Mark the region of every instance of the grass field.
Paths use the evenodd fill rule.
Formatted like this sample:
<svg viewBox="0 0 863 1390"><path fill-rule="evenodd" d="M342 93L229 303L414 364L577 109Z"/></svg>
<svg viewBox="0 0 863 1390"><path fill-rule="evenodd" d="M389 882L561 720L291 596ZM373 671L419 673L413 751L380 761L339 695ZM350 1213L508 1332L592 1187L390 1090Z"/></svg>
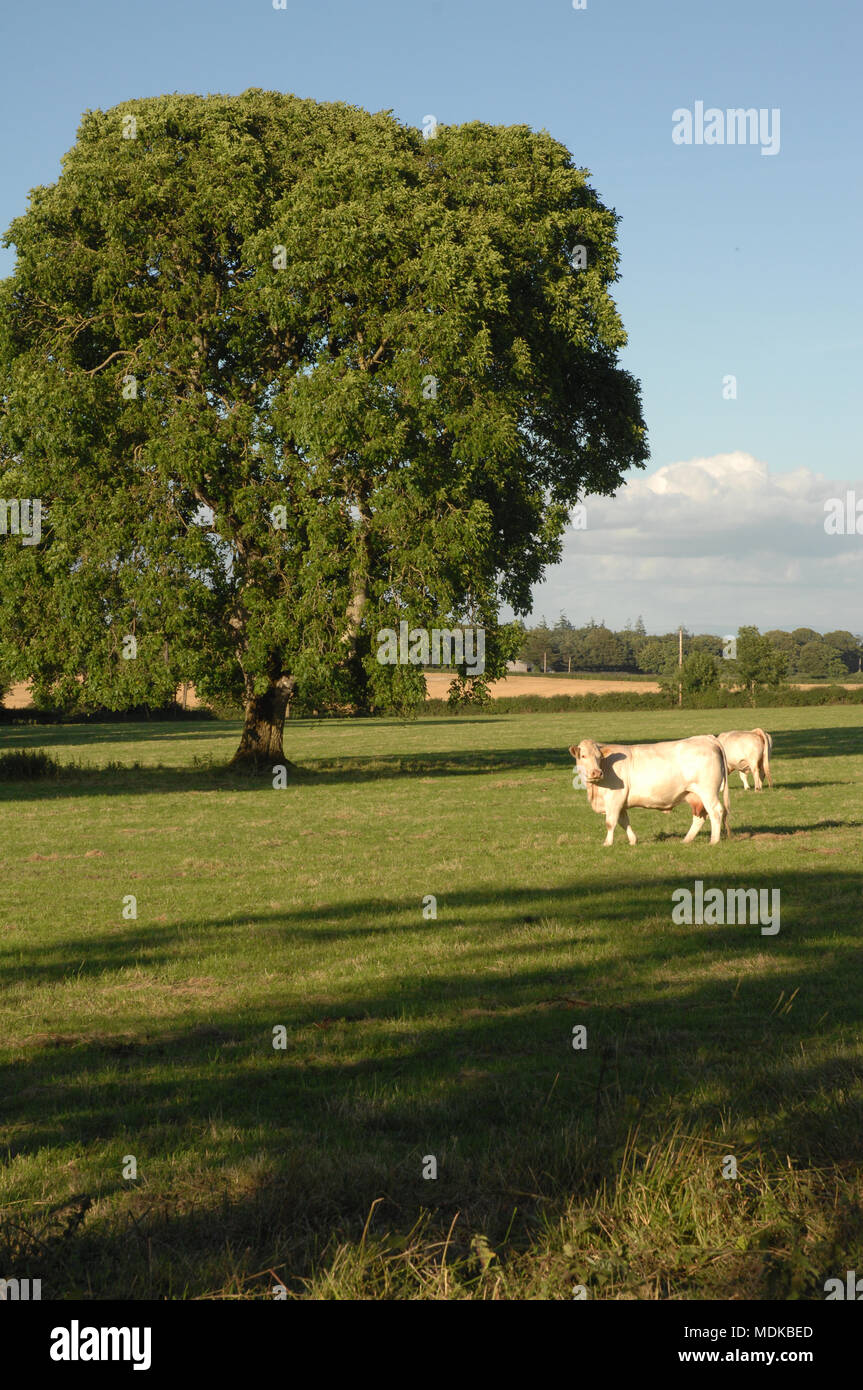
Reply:
<svg viewBox="0 0 863 1390"><path fill-rule="evenodd" d="M824 1280L863 1268L863 868L863 713L847 707L759 710L755 721L774 733L774 792L744 793L733 775L731 841L681 844L690 813L632 812L639 845L601 848L605 825L573 787L568 745L584 735L628 742L727 728L729 712L608 713L575 728L570 714L291 723L285 750L307 773L283 790L223 770L239 736L237 724L69 726L2 730L0 749L45 748L71 767L62 778L0 783L2 831L0 1130L0 1277L42 1277L44 1298L269 1298L280 1281L294 1298L571 1298L577 1285L591 1298L823 1298ZM671 893L699 878L708 886L780 889L781 931L771 937L756 925L675 925ZM586 1048L572 1047L575 1026L587 1025ZM122 916L127 895L137 897L137 919ZM422 915L426 896L437 897L437 918Z"/></svg>

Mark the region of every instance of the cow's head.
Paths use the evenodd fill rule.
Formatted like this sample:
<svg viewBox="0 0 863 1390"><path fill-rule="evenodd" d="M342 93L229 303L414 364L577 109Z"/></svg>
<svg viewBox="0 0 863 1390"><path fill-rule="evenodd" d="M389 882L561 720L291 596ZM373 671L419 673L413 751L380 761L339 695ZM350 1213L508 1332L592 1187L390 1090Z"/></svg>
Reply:
<svg viewBox="0 0 863 1390"><path fill-rule="evenodd" d="M582 774L585 782L594 783L601 781L604 772L602 752L598 744L592 739L583 739L576 745L570 746L569 751L575 760L577 767Z"/></svg>

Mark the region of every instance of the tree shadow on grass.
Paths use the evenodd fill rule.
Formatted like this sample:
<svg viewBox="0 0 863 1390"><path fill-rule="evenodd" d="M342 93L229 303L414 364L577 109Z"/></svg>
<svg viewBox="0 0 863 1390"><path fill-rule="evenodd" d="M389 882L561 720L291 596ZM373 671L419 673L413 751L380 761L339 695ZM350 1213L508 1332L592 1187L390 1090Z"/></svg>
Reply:
<svg viewBox="0 0 863 1390"><path fill-rule="evenodd" d="M804 934L809 938L835 930L835 918L825 921L826 903L863 904L863 876L847 872L782 870L771 864L756 874L750 864L743 873L732 862L715 860L707 844L704 856L692 845L674 873L655 874L647 881L640 875L636 852L622 846L613 876L581 877L557 888L495 889L487 884L472 888L440 886L432 933L475 931L480 959L487 950L538 951L534 938L545 922L561 923L572 929L573 950L581 949L587 927L593 944L643 921L666 920L675 951L680 944L687 953L730 947L748 949L765 939L756 922L720 926L671 924L678 891L701 879L705 887L778 889L782 905L781 930L771 949ZM128 922L109 929L45 943L30 937L0 959L0 985L55 984L72 978L86 981L121 972L172 967L184 959L194 962L208 952L224 953L232 936L239 938L238 952L250 929L270 939L274 952L325 942L328 949L379 942L385 951L389 937L416 941L420 957L431 926L421 915L418 896L333 899L316 906L265 912L241 911L171 923ZM505 976L496 987L505 993L510 989ZM460 958L472 959L461 941ZM476 986L469 979L463 988L469 993Z"/></svg>
<svg viewBox="0 0 863 1390"><path fill-rule="evenodd" d="M270 1017L240 1025L231 1017L136 1046L67 1053L74 1077L55 1076L41 1098L61 1112L30 1129L29 1139L40 1153L62 1145L58 1158L93 1150L100 1160L96 1175L77 1183L80 1201L101 1203L102 1219L84 1225L74 1238L38 1245L18 1239L4 1265L10 1275L44 1278L51 1297L163 1297L180 1287L200 1292L222 1285L237 1266L230 1250L246 1252L246 1274L277 1267L286 1284L311 1275L331 1239L356 1242L376 1202L376 1231L405 1242L424 1209L438 1238L461 1220L452 1253L465 1257L478 1230L497 1248L511 1236L517 1249L565 1216L571 1201L592 1200L603 1183L615 1189L621 1147L636 1126L641 1150L670 1141L676 1119L717 1153L734 1151L745 1171L783 1151L798 1164L861 1163L860 1067L840 1058L793 1067L787 1062L801 1030L781 1040L752 1028L752 999L737 997L751 1033L728 1055L735 1019L725 994L707 985L628 1015L553 1002L516 1015L503 1009L460 1018L438 1033L434 1046L401 1043L397 1055L345 1060L345 1027L322 1035L336 1044L322 1057L302 1038L282 1057L270 1049ZM570 1048L572 1022L588 1020L589 1048L577 1059ZM138 1157L138 1183L121 1180L123 1154ZM434 1189L420 1179L427 1154L438 1160ZM26 1233L43 1212L15 1212ZM790 991L794 975L773 981ZM668 1006L680 1012L669 1027ZM716 1094L703 1098L705 1079ZM13 1139L9 1158L23 1151Z"/></svg>
<svg viewBox="0 0 863 1390"><path fill-rule="evenodd" d="M460 749L399 754L375 753L307 758L291 746L290 730L306 727L317 730L330 721L310 720L294 722L286 727L287 758L299 757L299 764L288 772L288 784L299 787L335 786L411 778L481 776L537 769L573 768L572 758L564 744L512 749ZM258 790L272 784L273 769L255 773L229 768L227 760L216 764L205 757L190 766L69 769L60 777L18 782L0 781L0 802L41 798L131 795L229 790ZM45 726L45 730L17 729L4 735L3 745L10 748L40 748L60 754L70 744L128 743L155 742L167 748L178 740L209 742L228 733L239 735L240 721L194 725ZM837 728L782 731L782 757L801 758L836 757L863 752L863 728ZM853 777L846 783L780 782L777 792L806 789L812 785L853 785ZM411 727L411 722L391 719L364 722L373 729ZM462 725L461 719L430 719L422 725L431 732L442 724ZM736 828L733 819L746 792L736 785L733 789L732 829ZM777 827L776 834L818 826ZM476 723L504 722L485 716ZM760 794L769 800L771 791Z"/></svg>
<svg viewBox="0 0 863 1390"><path fill-rule="evenodd" d="M833 757L863 754L863 724L822 728L787 729L774 736L774 748L772 758L778 753L782 759Z"/></svg>
<svg viewBox="0 0 863 1390"><path fill-rule="evenodd" d="M240 718L231 720L143 721L108 723L92 723L0 724L0 750L8 748L62 748L68 745L85 745L200 740L229 737L238 739L244 722ZM421 715L417 720L401 719L394 716L376 717L360 716L355 719L330 719L315 717L287 720L284 730L285 747L290 747L295 735L330 728L342 731L364 726L372 730L459 727L474 725L489 726L506 722L506 716L484 715L454 717Z"/></svg>
<svg viewBox="0 0 863 1390"><path fill-rule="evenodd" d="M456 751L397 755L371 753L365 756L333 757L307 760L287 776L289 787L322 787L401 779L480 776L542 768L573 766L566 750L555 747L517 749ZM229 768L226 764L188 767L143 766L124 768L67 769L60 776L18 781L0 781L0 801L11 801L89 796L119 796L229 790L234 792L272 789L274 770L270 768L257 772Z"/></svg>
<svg viewBox="0 0 863 1390"><path fill-rule="evenodd" d="M811 822L775 823L768 822L752 824L732 819L730 840L732 844L736 838L751 839L766 835L783 837L805 834L813 831L837 829L847 829L863 826L863 820L849 819L844 820L826 819ZM659 831L651 838L656 841L683 841L683 836L669 831ZM699 833L702 840L709 832L709 828L706 824ZM638 837L647 841L648 836Z"/></svg>
<svg viewBox="0 0 863 1390"><path fill-rule="evenodd" d="M795 791L832 786L844 786L857 785L857 778L851 777L843 781L820 778L803 781L788 781L784 779L777 781L774 775L774 787L765 789L762 793L754 792L751 786L749 793L739 784L732 785L730 789L731 795L753 795L759 798L763 796L771 797L784 791Z"/></svg>
<svg viewBox="0 0 863 1390"><path fill-rule="evenodd" d="M112 1202L116 1224L83 1217L73 1233L27 1242L23 1205L7 1233L8 1276L45 1277L49 1296L160 1296L189 1284L194 1293L226 1242L251 1253L250 1273L280 1260L291 1277L308 1274L333 1233L357 1241L372 1203L383 1196L379 1225L405 1238L424 1206L443 1230L458 1212L466 1240L477 1229L498 1242L518 1206L517 1239L528 1239L536 1221L562 1215L571 1196L588 1198L619 1172L619 1147L635 1124L643 1144L663 1140L675 1118L741 1159L787 1153L801 1164L863 1161L863 1066L856 1045L861 1011L850 946L837 945L835 904L860 903L861 876L849 873L770 873L783 898L781 934L764 938L756 925L671 925L671 905L681 874L643 882L633 872L614 881L603 875L549 892L530 888L498 896L492 887L456 888L440 898L437 922L418 925L414 899L339 901L251 918L270 933L273 976L304 969L298 948L320 942L334 963L398 938L416 943L413 975L396 959L384 979L327 985L314 959L315 984L239 1008L191 998L165 1019L145 1017L126 1031L31 1036L0 1069L0 1091L9 1160L58 1151L57 1162L98 1160L81 1197ZM209 922L91 936L45 948L29 943L11 974L53 986L67 974L89 976L197 962L203 949L250 925L241 913ZM121 1159L126 1152L138 1156L139 1186L121 1179ZM420 1175L425 1154L439 1159L434 1188ZM459 970L450 965L445 935L458 932ZM573 1025L587 1026L587 1048L573 1049ZM276 1024L287 1028L285 1050L272 1047ZM728 883L728 872L710 876L711 887Z"/></svg>
<svg viewBox="0 0 863 1390"><path fill-rule="evenodd" d="M183 722L137 722L109 724L90 724L0 725L0 746L4 750L8 748L30 748L61 749L69 745L95 745L103 743L136 743L156 741L163 742L214 738L220 735L239 733L242 727L242 721L223 721L204 720Z"/></svg>

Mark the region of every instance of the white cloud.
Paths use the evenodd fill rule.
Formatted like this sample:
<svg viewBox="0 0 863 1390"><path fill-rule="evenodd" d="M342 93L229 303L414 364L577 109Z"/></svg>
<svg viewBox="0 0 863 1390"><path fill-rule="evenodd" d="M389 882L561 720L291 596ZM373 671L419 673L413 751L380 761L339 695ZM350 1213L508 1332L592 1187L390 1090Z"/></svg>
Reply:
<svg viewBox="0 0 863 1390"><path fill-rule="evenodd" d="M577 624L593 616L618 628L641 613L649 631L669 630L681 622L691 629L730 633L746 622L761 628L810 626L822 631L838 628L863 631L860 596L863 591L863 535L827 535L824 526L826 501L855 490L855 484L805 469L772 474L766 464L741 451L674 463L647 475L635 476L614 498L586 497L587 528L567 532L562 560L534 592L534 620L544 614L551 622L562 610ZM863 484L856 484L856 495L863 501Z"/></svg>

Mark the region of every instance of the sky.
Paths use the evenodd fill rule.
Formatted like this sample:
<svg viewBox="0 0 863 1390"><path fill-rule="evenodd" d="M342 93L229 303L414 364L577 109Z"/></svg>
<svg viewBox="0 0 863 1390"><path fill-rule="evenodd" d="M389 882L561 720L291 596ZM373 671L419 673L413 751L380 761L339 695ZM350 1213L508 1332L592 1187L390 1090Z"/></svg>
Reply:
<svg viewBox="0 0 863 1390"><path fill-rule="evenodd" d="M567 146L601 198L620 215L621 278L613 293L630 338L620 360L641 382L652 457L614 499L587 499L585 527L567 533L563 559L534 591L534 617L606 620L614 628L641 614L649 630L735 631L740 626L863 630L863 473L859 421L863 359L861 248L863 106L858 95L863 13L859 0L725 0L589 0L578 10L569 0L323 0L252 0L8 1L0 17L4 73L1 89L0 226L24 212L30 188L55 181L83 111L168 92L235 93L254 87L393 112L404 124L486 122L543 128ZM695 142L697 102L714 137L721 132L711 109L754 108L765 116L754 142ZM860 535L824 531L832 500L860 501ZM12 272L15 250L0 250L0 277ZM683 112L692 113L693 143L675 142L685 132Z"/></svg>

